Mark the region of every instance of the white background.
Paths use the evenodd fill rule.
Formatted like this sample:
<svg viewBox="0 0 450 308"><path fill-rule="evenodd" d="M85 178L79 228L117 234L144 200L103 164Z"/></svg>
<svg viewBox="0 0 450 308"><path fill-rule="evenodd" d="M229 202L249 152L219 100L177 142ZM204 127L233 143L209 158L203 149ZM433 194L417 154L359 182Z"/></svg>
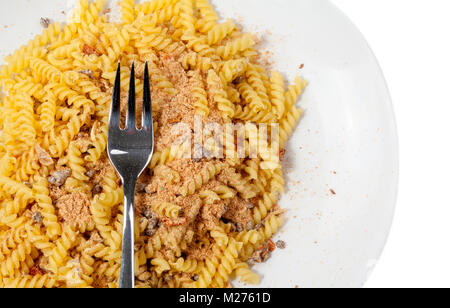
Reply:
<svg viewBox="0 0 450 308"><path fill-rule="evenodd" d="M366 38L377 56L386 77L391 93L396 114L400 141L400 186L397 209L391 234L384 252L366 287L450 287L450 105L450 0L332 0L335 4L349 16Z"/></svg>
<svg viewBox="0 0 450 308"><path fill-rule="evenodd" d="M385 74L391 92L398 123L400 143L400 186L397 209L392 231L385 250L373 274L368 282L366 287L450 287L450 180L450 97L450 0L331 0L350 17L365 36L376 54ZM31 30L37 26L30 23Z"/></svg>

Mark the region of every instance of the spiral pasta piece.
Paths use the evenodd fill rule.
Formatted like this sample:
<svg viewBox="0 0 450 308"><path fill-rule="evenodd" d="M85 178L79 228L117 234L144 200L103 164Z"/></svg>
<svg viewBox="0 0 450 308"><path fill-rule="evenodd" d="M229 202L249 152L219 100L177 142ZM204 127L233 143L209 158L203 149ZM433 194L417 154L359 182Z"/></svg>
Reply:
<svg viewBox="0 0 450 308"><path fill-rule="evenodd" d="M49 255L49 261L48 268L54 273L58 273L58 268L63 264L67 257L70 250L74 244L76 240L76 233L71 226L65 225L62 230L61 236L55 243L55 247Z"/></svg>
<svg viewBox="0 0 450 308"><path fill-rule="evenodd" d="M108 133L106 125L105 125L100 128L100 132L97 134L93 134L93 136L91 136L93 148L89 149L88 151L88 155L85 159L90 162L97 162L100 158L101 156L104 152L107 146L107 133Z"/></svg>
<svg viewBox="0 0 450 308"><path fill-rule="evenodd" d="M286 108L286 112L288 112L294 105L298 98L302 93L307 85L307 82L301 78L297 76L295 79L293 84L288 87L288 91L285 94Z"/></svg>
<svg viewBox="0 0 450 308"><path fill-rule="evenodd" d="M27 235L29 240L35 248L42 252L45 257L49 257L52 252L53 252L55 248L55 244L52 243L50 239L47 235L43 234L39 227L33 226L26 224L25 226L27 231Z"/></svg>
<svg viewBox="0 0 450 308"><path fill-rule="evenodd" d="M45 61L38 58L35 58L30 60L30 64L31 68L36 74L36 78L45 82L60 82L62 79L62 73L55 67L51 65Z"/></svg>
<svg viewBox="0 0 450 308"><path fill-rule="evenodd" d="M18 214L21 211L34 199L33 195L32 190L25 185L12 180L4 176L0 176L0 187L6 194L11 195L15 195L14 202L8 203L1 208L0 209L0 219L5 219L9 216Z"/></svg>
<svg viewBox="0 0 450 308"><path fill-rule="evenodd" d="M113 227L109 225L111 218L111 211L113 207L123 202L123 189L118 188L116 189L109 189L106 185L103 189L107 192L95 196L90 209L96 228L100 234L107 244L109 246L114 250L116 250L120 248L122 238L121 233L117 232Z"/></svg>
<svg viewBox="0 0 450 308"><path fill-rule="evenodd" d="M163 274L162 273L162 272L170 270L170 266L168 262L165 260L161 258L154 258L156 259L152 259L151 263L154 267L155 272L159 275Z"/></svg>
<svg viewBox="0 0 450 308"><path fill-rule="evenodd" d="M248 83L244 82L238 85L238 89L244 100L249 106L250 108L256 112L267 110L267 105L265 105L260 97L257 92L255 92L251 86Z"/></svg>
<svg viewBox="0 0 450 308"><path fill-rule="evenodd" d="M6 260L4 259L11 254L12 250L16 248L17 246L23 242L26 237L27 239L27 233L24 225L21 225L17 227L9 230L2 234L1 233L0 240L0 261Z"/></svg>
<svg viewBox="0 0 450 308"><path fill-rule="evenodd" d="M196 0L196 6L199 11L202 18L197 20L196 27L200 32L205 33L206 33L212 29L216 24L219 19L219 18L213 7L209 2L208 0Z"/></svg>
<svg viewBox="0 0 450 308"><path fill-rule="evenodd" d="M49 147L50 153L53 157L61 156L64 151L68 148L71 141L80 131L82 126L87 123L90 117L87 113L83 113L81 116L72 117L68 123L66 128L61 131L58 137L52 135L52 141L53 145Z"/></svg>
<svg viewBox="0 0 450 308"><path fill-rule="evenodd" d="M41 209L41 213L43 216L43 222L47 229L47 235L51 238L55 238L61 234L61 227L58 221L56 214L55 208L52 203L52 200L49 195L48 184L47 180L44 178L36 175L35 179L35 183L33 186L33 193L38 204Z"/></svg>
<svg viewBox="0 0 450 308"><path fill-rule="evenodd" d="M16 272L21 267L21 262L25 261L27 256L30 255L32 247L30 241L25 239L20 243L19 243L14 251L0 264L0 268L1 274L5 277L9 276L10 277L14 277Z"/></svg>
<svg viewBox="0 0 450 308"><path fill-rule="evenodd" d="M84 161L81 157L81 152L73 142L69 147L68 152L68 164L72 171L72 177L77 180L77 181L82 182L89 180L89 178L85 175L86 171L86 170L83 166Z"/></svg>
<svg viewBox="0 0 450 308"><path fill-rule="evenodd" d="M163 216L174 219L174 218L178 218L179 213L181 209L181 207L171 203L167 202L158 202L152 205L152 209L157 213Z"/></svg>
<svg viewBox="0 0 450 308"><path fill-rule="evenodd" d="M193 32L195 31L194 22L194 15L193 0L180 0L178 3L178 7L180 19L180 23L184 30L190 32L188 31Z"/></svg>
<svg viewBox="0 0 450 308"><path fill-rule="evenodd" d="M218 227L217 227L213 230L211 230L210 234L217 244L221 249L225 249L227 246L229 241L229 237L228 236L222 228Z"/></svg>
<svg viewBox="0 0 450 308"><path fill-rule="evenodd" d="M221 261L219 258L221 255L220 248L214 245L213 249L213 256L205 260L203 265L200 271L197 281L191 284L190 287L199 288L206 288L210 286L213 280Z"/></svg>
<svg viewBox="0 0 450 308"><path fill-rule="evenodd" d="M242 106L238 105L235 110L235 118L242 120L249 121L256 123L265 123L267 124L276 122L276 115L270 111L264 110L257 112L259 111L253 110L250 106L246 106L243 108Z"/></svg>
<svg viewBox="0 0 450 308"><path fill-rule="evenodd" d="M126 25L127 24L132 24L135 18L135 9L134 11L135 1L133 0L121 0L120 3L122 15L121 20L122 24Z"/></svg>
<svg viewBox="0 0 450 308"><path fill-rule="evenodd" d="M240 52L242 52L253 47L255 44L254 40L252 38L251 34L244 34L243 36L236 39L230 42L223 46L219 46L217 49L217 53L222 59L227 60L238 54Z"/></svg>
<svg viewBox="0 0 450 308"><path fill-rule="evenodd" d="M258 201L258 205L253 209L253 214L254 222L258 224L266 217L274 205L276 201L275 195L272 193L267 193L267 192L263 194L263 199Z"/></svg>
<svg viewBox="0 0 450 308"><path fill-rule="evenodd" d="M180 49L180 44L176 42L172 39L166 35L166 30L164 30L160 27L152 28L150 32L146 32L145 34L141 35L140 40L136 43L136 47L139 48L141 54L145 55L152 52L152 48L169 53L173 53Z"/></svg>
<svg viewBox="0 0 450 308"><path fill-rule="evenodd" d="M175 270L179 272L188 273L193 273L197 272L198 268L198 261L194 259L188 259L178 258L177 261L171 264L171 267Z"/></svg>
<svg viewBox="0 0 450 308"><path fill-rule="evenodd" d="M182 35L181 40L187 42L187 47L196 52L199 56L204 57L209 57L215 59L214 55L215 51L214 49L209 46L206 42L206 37L200 37L196 35L192 32L186 32Z"/></svg>
<svg viewBox="0 0 450 308"><path fill-rule="evenodd" d="M225 287L228 280L229 276L232 272L234 268L238 257L239 251L242 247L242 243L238 242L237 243L234 239L230 239L228 246L224 252L221 261L220 265L217 267L217 271L212 281L212 287Z"/></svg>
<svg viewBox="0 0 450 308"><path fill-rule="evenodd" d="M243 59L239 59L241 60L230 60L223 63L220 70L220 77L224 85L226 85L234 80L234 79L243 74L247 67L247 61Z"/></svg>
<svg viewBox="0 0 450 308"><path fill-rule="evenodd" d="M108 106L110 101L110 96L108 95L90 80L87 78L79 78L81 79L77 83L82 93L89 96L90 99L95 102L99 105L104 106Z"/></svg>
<svg viewBox="0 0 450 308"><path fill-rule="evenodd" d="M221 172L223 168L223 164L210 164L203 168L203 170L198 174L194 175L193 179L188 181L182 185L179 191L181 195L185 196L193 194L205 184L211 180Z"/></svg>
<svg viewBox="0 0 450 308"><path fill-rule="evenodd" d="M235 107L232 102L228 100L226 92L223 90L220 79L216 72L212 70L208 71L207 83L212 95L216 103L218 108L222 113L224 117L229 119L234 117L235 113Z"/></svg>
<svg viewBox="0 0 450 308"><path fill-rule="evenodd" d="M38 111L40 114L40 125L42 129L43 132L47 132L51 131L54 127L55 123L56 109L56 99L55 95L50 94L45 95L45 96L43 104L40 107Z"/></svg>

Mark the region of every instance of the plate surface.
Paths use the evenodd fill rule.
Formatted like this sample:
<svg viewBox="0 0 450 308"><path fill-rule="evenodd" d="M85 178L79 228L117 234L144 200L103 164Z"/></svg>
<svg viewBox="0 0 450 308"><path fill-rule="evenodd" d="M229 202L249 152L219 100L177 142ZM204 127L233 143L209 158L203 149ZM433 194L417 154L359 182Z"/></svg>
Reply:
<svg viewBox="0 0 450 308"><path fill-rule="evenodd" d="M398 176L397 134L389 95L383 76L375 58L363 37L350 21L327 0L212 0L223 18L232 18L264 39L264 48L269 51L268 58L290 81L299 73L310 82L300 104L307 112L287 147L286 168L287 191L281 202L281 206L288 209L288 221L276 238L287 242L287 248L276 252L267 263L256 266L255 270L263 276L261 287L358 287L364 284L380 256L390 229L396 197ZM0 57L7 55L41 30L38 18L47 17L62 21L66 20L75 1L39 0L0 1L0 42ZM304 70L299 69L300 64L305 64Z"/></svg>

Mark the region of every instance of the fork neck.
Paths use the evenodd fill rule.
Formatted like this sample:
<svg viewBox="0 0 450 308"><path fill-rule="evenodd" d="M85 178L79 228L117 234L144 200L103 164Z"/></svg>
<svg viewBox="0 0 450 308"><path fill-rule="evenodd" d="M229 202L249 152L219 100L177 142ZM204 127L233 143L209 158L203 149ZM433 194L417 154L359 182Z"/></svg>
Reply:
<svg viewBox="0 0 450 308"><path fill-rule="evenodd" d="M134 270L135 266L134 251L134 196L137 179L131 177L126 179L122 179L124 187L124 208L123 233L122 258L120 284L120 288L134 288L134 280L135 274Z"/></svg>
<svg viewBox="0 0 450 308"><path fill-rule="evenodd" d="M128 197L133 197L133 201L134 199L134 194L137 181L137 178L133 177L123 178L122 180L124 191L125 196ZM130 200L131 199L127 198L128 199Z"/></svg>

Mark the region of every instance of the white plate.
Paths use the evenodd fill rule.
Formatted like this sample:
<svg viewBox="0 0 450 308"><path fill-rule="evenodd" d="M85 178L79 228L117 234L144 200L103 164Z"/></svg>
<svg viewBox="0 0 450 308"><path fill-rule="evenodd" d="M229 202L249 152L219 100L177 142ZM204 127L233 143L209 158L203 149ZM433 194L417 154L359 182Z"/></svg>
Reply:
<svg viewBox="0 0 450 308"><path fill-rule="evenodd" d="M261 287L358 287L364 284L377 261L383 248L391 225L397 189L398 169L397 134L389 94L382 74L375 58L362 36L349 20L327 0L213 0L223 18L234 18L249 30L259 32L267 41L265 48L273 52L275 67L283 72L291 80L298 74L302 74L310 83L300 105L307 111L288 146L286 167L287 175L287 193L280 204L288 210L288 222L277 237L286 241L288 245L285 250L278 250L267 263L257 266L256 270L263 276ZM25 42L40 30L39 17L48 17L58 20L64 20L75 1L42 0L38 1L16 0L0 2L0 14L2 22L0 26L0 55L4 56ZM301 71L297 68L303 63L306 67Z"/></svg>

